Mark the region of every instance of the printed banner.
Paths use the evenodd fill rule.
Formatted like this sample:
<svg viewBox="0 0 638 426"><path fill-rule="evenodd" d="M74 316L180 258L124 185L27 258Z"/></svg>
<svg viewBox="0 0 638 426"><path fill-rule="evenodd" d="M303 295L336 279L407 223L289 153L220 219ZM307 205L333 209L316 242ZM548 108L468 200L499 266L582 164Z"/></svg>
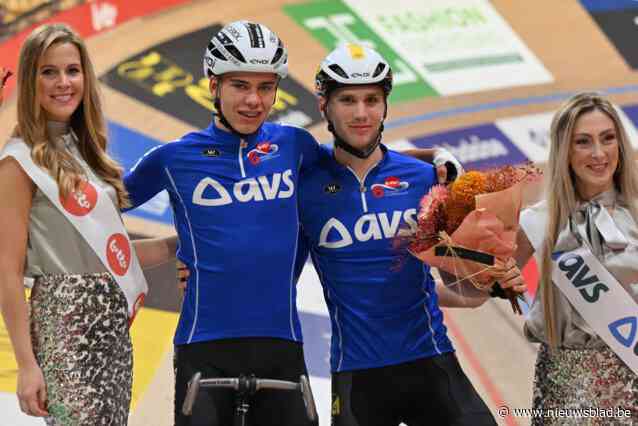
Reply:
<svg viewBox="0 0 638 426"><path fill-rule="evenodd" d="M510 118L500 119L495 122L496 127L504 134L532 161L536 163L546 163L548 159L550 146L550 131L551 123L554 112L548 112L546 113L536 114ZM628 106L619 108L617 110L629 139L634 148L638 148L638 133L635 125L638 124L638 106Z"/></svg>
<svg viewBox="0 0 638 426"><path fill-rule="evenodd" d="M328 49L332 49L340 42L357 41L375 48L388 59L398 76L396 101L419 99L426 96L449 95L524 85L549 83L553 81L553 77L486 0L400 0L389 2L381 0L331 0L286 6L284 10Z"/></svg>
<svg viewBox="0 0 638 426"><path fill-rule="evenodd" d="M340 44L347 42L357 42L375 49L389 62L393 70L394 86L389 102L396 102L409 101L438 95L407 61L403 58L393 49L363 20L349 7L340 0L329 0L284 6L284 11L323 45L329 52Z"/></svg>
<svg viewBox="0 0 638 426"><path fill-rule="evenodd" d="M550 74L487 0L397 0L389 2L384 0L343 0L427 82L443 95L450 95L524 85L548 83L554 81Z"/></svg>
<svg viewBox="0 0 638 426"><path fill-rule="evenodd" d="M593 19L626 62L633 69L638 69L638 49L636 49L636 41L638 38L638 2L634 0L580 0L584 8L588 10Z"/></svg>
<svg viewBox="0 0 638 426"><path fill-rule="evenodd" d="M203 53L211 37L223 27L218 24L182 36L153 47L127 59L110 70L101 80L108 85L121 92L198 128L205 128L210 124L214 110L212 94L209 89L209 79L203 75ZM309 127L321 121L321 116L318 110L315 96L290 76L281 81L276 100L269 120L284 122L302 127Z"/></svg>
<svg viewBox="0 0 638 426"><path fill-rule="evenodd" d="M580 0L580 3L590 12L595 12L615 10L638 9L638 2L634 0Z"/></svg>
<svg viewBox="0 0 638 426"><path fill-rule="evenodd" d="M529 160L494 124L484 124L479 126L463 128L410 139L410 143L415 146L421 148L441 147L450 151L463 165L467 169L484 169L511 164L520 164Z"/></svg>

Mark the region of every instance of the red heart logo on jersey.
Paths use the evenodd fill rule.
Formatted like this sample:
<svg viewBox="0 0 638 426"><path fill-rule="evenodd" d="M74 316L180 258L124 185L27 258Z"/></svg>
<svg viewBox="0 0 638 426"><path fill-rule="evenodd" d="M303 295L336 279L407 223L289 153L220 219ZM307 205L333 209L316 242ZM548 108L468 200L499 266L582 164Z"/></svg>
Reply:
<svg viewBox="0 0 638 426"><path fill-rule="evenodd" d="M265 153L269 153L271 149L271 143L269 142L262 142L257 145L257 149L262 152Z"/></svg>
<svg viewBox="0 0 638 426"><path fill-rule="evenodd" d="M385 185L391 188L398 188L400 185L400 181L398 177L395 177L394 176L386 178L385 183Z"/></svg>

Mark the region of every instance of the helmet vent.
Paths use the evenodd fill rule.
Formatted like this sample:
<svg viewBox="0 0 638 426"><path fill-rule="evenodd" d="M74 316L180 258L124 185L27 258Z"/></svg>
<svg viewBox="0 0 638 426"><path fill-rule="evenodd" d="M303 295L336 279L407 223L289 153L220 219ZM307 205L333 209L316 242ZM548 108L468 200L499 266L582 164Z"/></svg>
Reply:
<svg viewBox="0 0 638 426"><path fill-rule="evenodd" d="M282 47L278 47L274 55L272 61L271 59L271 64L274 64L279 61L282 56L284 52Z"/></svg>
<svg viewBox="0 0 638 426"><path fill-rule="evenodd" d="M348 75L339 65L335 64L332 64L327 68L331 68L330 69L341 77L345 79L349 79Z"/></svg>
<svg viewBox="0 0 638 426"><path fill-rule="evenodd" d="M213 56L221 60L227 60L223 55L218 49L214 47L212 43L210 43L208 47L209 51L211 54Z"/></svg>
<svg viewBox="0 0 638 426"><path fill-rule="evenodd" d="M379 63L376 68L373 74L373 78L378 76L379 75L386 69L386 65L382 63Z"/></svg>
<svg viewBox="0 0 638 426"><path fill-rule="evenodd" d="M235 46L231 45L229 46L224 46L227 50L234 58L243 63L247 63L244 57L240 51Z"/></svg>
<svg viewBox="0 0 638 426"><path fill-rule="evenodd" d="M233 43L231 39L222 31L220 31L216 36L216 37L221 44L224 45L232 45Z"/></svg>

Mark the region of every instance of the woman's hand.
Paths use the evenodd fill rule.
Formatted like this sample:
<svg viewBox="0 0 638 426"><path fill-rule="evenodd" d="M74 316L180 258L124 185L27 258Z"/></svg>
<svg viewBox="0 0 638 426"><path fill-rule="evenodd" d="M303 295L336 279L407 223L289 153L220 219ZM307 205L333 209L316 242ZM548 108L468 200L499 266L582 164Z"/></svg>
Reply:
<svg viewBox="0 0 638 426"><path fill-rule="evenodd" d="M493 276L499 284L502 289L510 289L519 294L525 293L527 290L526 284L519 268L518 267L514 258L510 258L504 262L498 262L493 269Z"/></svg>
<svg viewBox="0 0 638 426"><path fill-rule="evenodd" d="M21 410L26 414L31 416L44 417L49 415L47 408L47 398L46 387L43 374L39 366L35 365L29 367L19 368L17 382L17 396Z"/></svg>
<svg viewBox="0 0 638 426"><path fill-rule="evenodd" d="M497 260L496 265L489 270L495 281L489 292L492 297L499 297L509 300L514 313L521 315L522 311L517 299L524 298L523 294L527 289L525 282L514 258L508 258L505 262Z"/></svg>

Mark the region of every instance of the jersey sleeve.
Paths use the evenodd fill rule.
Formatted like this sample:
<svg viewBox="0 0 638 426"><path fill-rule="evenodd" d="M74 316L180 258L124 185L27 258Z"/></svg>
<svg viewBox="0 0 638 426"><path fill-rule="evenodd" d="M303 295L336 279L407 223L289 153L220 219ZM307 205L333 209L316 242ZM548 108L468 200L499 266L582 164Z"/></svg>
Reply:
<svg viewBox="0 0 638 426"><path fill-rule="evenodd" d="M163 146L161 145L151 149L142 157L138 161L124 177L124 183L129 195L132 206L126 210L133 209L143 204L147 201L166 188L166 179L164 171L163 152Z"/></svg>

